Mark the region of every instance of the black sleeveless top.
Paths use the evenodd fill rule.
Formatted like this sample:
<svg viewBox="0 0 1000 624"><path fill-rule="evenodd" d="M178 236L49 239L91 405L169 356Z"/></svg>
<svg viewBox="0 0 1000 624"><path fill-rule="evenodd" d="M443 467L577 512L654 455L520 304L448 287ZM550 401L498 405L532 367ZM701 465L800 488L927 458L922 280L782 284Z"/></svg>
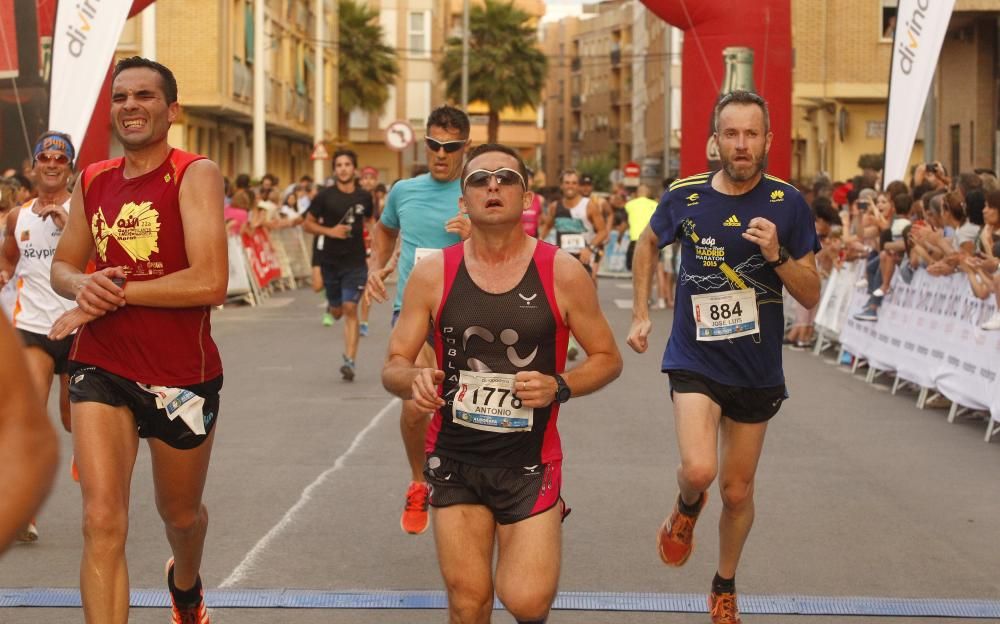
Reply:
<svg viewBox="0 0 1000 624"><path fill-rule="evenodd" d="M445 250L445 279L442 301L435 324L435 343L438 365L446 374L441 390L447 404L436 412L428 431L426 447L428 454L436 454L474 465L501 467L528 466L562 459L557 426L558 403L534 410L531 431L511 433L499 433L472 428L454 419L454 403L462 370L514 374L520 371L536 371L551 375L564 371L568 331L555 303L553 265L557 248L538 240L533 258L520 282L513 289L501 294L491 294L478 287L466 269L462 243Z"/></svg>

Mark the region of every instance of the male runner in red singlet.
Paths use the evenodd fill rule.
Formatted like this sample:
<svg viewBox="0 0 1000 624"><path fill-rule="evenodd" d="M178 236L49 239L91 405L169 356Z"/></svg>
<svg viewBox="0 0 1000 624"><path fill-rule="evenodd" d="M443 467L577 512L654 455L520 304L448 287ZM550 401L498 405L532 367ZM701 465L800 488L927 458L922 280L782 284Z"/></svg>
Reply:
<svg viewBox="0 0 1000 624"><path fill-rule="evenodd" d="M179 113L176 81L168 68L147 59L134 57L119 61L113 74L111 124L126 156L86 167L73 193L69 220L53 260L52 281L55 291L79 304L52 329L54 338L82 323L69 358L74 446L83 496L84 549L81 566L81 592L86 622L122 624L128 621L129 587L125 555L130 483L140 437L149 439L156 501L173 555L166 566L174 622L208 624L199 572L208 520L202 497L218 415L222 373L221 358L210 334L210 309L224 301L228 277L226 237L223 215L223 180L216 163L173 148L167 143L168 129ZM84 275L85 262L96 252L97 272Z"/></svg>
<svg viewBox="0 0 1000 624"><path fill-rule="evenodd" d="M472 151L463 171L460 203L471 219L471 238L433 254L415 266L406 287L400 316L391 337L383 379L386 389L433 416L427 435L424 474L431 488L430 500L439 562L449 597L450 621L477 624L489 623L495 593L520 624L543 624L555 596L560 569L561 523L565 508L560 496L562 451L556 424L560 404L603 387L620 375L622 360L609 327L600 309L593 283L581 264L570 255L527 235L520 224L522 214L533 198L525 183L526 167L515 151L503 145L485 144ZM583 364L564 374L566 347L571 331L590 355ZM437 368L423 368L416 363L426 338L428 323L433 323ZM494 542L499 544L496 573L493 567Z"/></svg>

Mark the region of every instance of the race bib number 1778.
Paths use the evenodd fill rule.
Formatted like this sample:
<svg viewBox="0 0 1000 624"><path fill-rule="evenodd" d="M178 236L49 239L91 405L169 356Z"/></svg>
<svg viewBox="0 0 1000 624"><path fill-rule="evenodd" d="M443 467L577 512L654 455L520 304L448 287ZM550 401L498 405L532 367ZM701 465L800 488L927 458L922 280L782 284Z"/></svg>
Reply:
<svg viewBox="0 0 1000 624"><path fill-rule="evenodd" d="M514 396L514 375L498 373L483 373L471 371L461 371L458 390L454 400L453 419L456 424L493 433L514 433L531 431L533 424L533 408L523 407L520 400Z"/></svg>

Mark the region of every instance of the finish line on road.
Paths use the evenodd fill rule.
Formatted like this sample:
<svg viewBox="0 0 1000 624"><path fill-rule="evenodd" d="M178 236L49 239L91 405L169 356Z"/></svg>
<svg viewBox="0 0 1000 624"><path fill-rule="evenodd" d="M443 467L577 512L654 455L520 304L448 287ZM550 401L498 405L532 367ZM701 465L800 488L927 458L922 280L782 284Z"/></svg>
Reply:
<svg viewBox="0 0 1000 624"><path fill-rule="evenodd" d="M739 608L745 614L921 617L940 617L982 619L1000 619L1000 601L968 599L919 599L909 598L739 595ZM206 605L215 609L447 609L446 595L441 591L360 591L352 592L284 589L219 589L206 591ZM553 609L576 611L705 613L706 595L692 594L591 592L560 592L555 601ZM81 608L80 595L77 589L47 588L0 589L0 608L28 607ZM165 589L141 589L131 591L131 607L164 608L170 606ZM497 601L495 609L503 608Z"/></svg>

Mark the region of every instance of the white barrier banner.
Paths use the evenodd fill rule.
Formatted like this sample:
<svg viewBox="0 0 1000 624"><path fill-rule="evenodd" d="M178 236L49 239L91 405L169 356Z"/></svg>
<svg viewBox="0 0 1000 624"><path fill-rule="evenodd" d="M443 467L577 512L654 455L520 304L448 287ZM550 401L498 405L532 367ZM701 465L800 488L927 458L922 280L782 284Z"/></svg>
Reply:
<svg viewBox="0 0 1000 624"><path fill-rule="evenodd" d="M78 149L82 145L96 102L132 4L134 0L108 0L77 2L59 1L52 45L52 76L51 80L49 129L68 133Z"/></svg>
<svg viewBox="0 0 1000 624"><path fill-rule="evenodd" d="M229 268L229 278L227 292L228 297L244 295L251 292L251 287L246 257L240 237L231 235L227 237Z"/></svg>
<svg viewBox="0 0 1000 624"><path fill-rule="evenodd" d="M849 318L841 333L841 343L850 353L869 359L875 368L896 371L901 378L937 390L949 399L963 406L990 411L994 420L1000 421L1000 333L981 330L980 326L996 309L994 299L981 300L975 297L964 275L935 277L918 270L910 284L906 284L897 276L879 311L877 323ZM854 292L850 307L852 315L861 309L869 297L862 287Z"/></svg>
<svg viewBox="0 0 1000 624"><path fill-rule="evenodd" d="M889 97L885 141L884 182L904 179L915 138L923 113L927 96L953 9L956 0L899 0L889 85Z"/></svg>
<svg viewBox="0 0 1000 624"><path fill-rule="evenodd" d="M825 285L815 320L815 326L828 338L837 339L848 318L848 312L851 301L851 296L857 280L863 275L864 261L845 262L842 267L833 269Z"/></svg>

